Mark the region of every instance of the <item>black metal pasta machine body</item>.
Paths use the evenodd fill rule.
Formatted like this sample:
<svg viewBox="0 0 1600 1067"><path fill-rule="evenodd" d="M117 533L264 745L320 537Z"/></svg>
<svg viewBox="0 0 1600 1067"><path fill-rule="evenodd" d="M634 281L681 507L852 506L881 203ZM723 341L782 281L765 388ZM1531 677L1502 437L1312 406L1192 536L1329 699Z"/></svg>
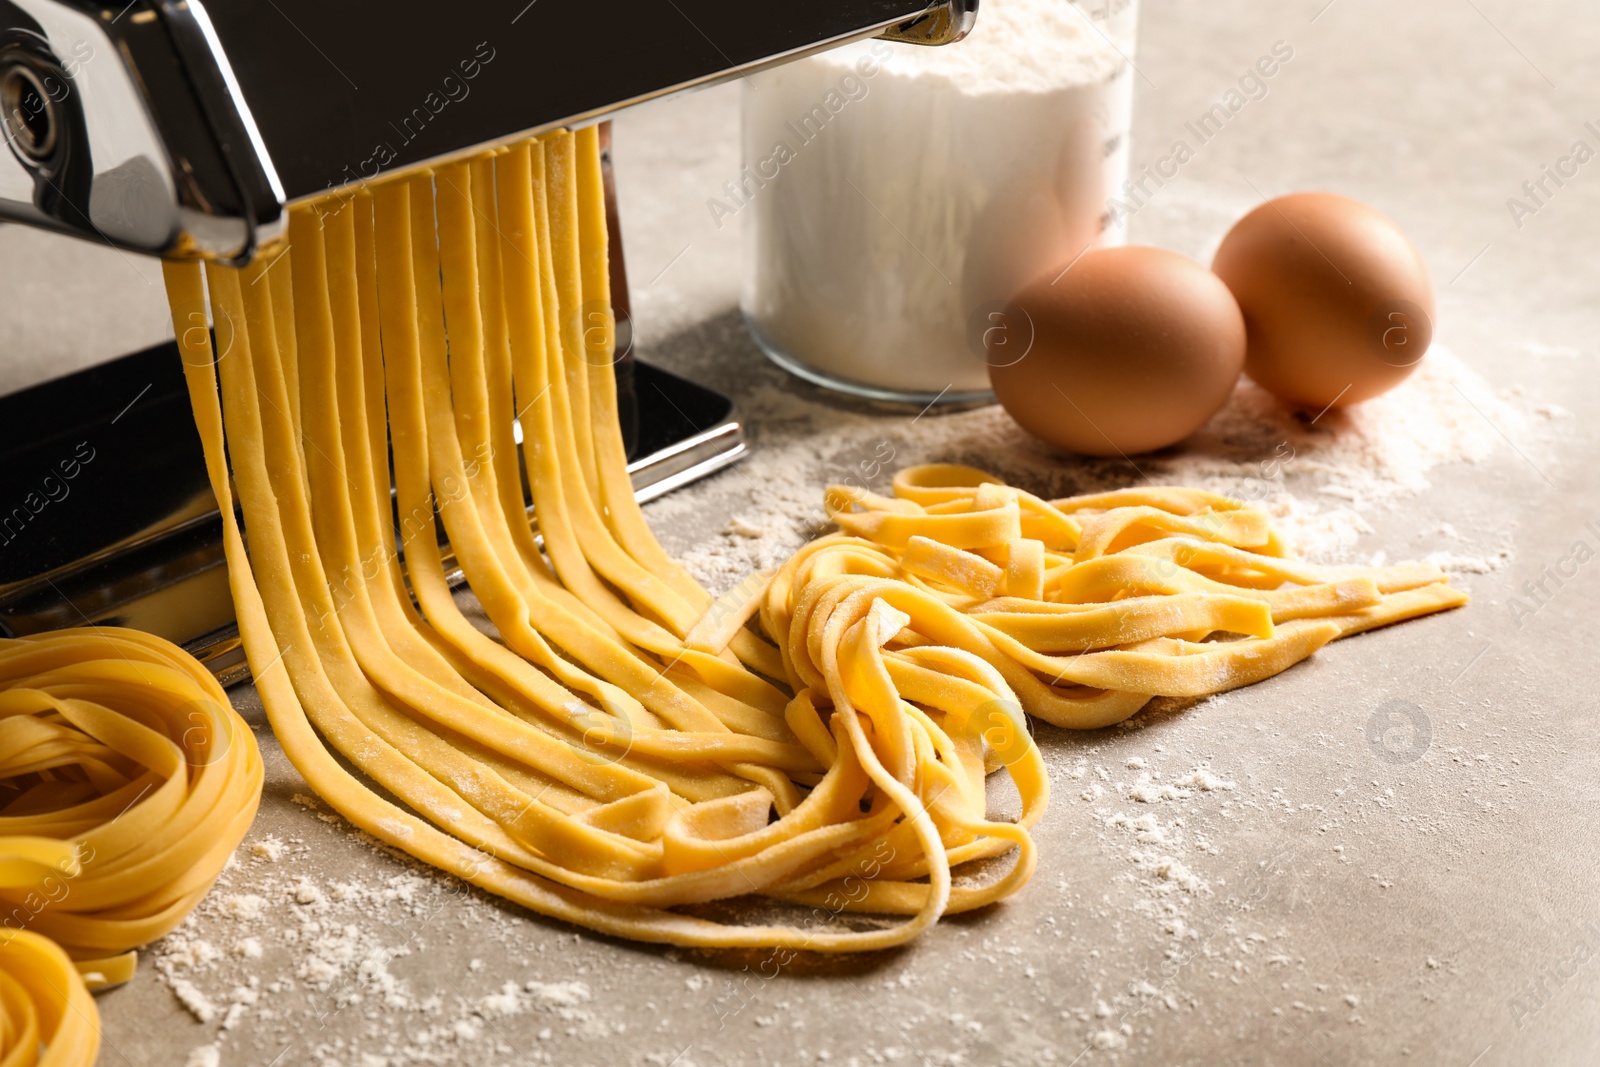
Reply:
<svg viewBox="0 0 1600 1067"><path fill-rule="evenodd" d="M0 114L8 149L0 152L0 218L152 255L247 262L283 238L288 206L348 186L457 158L529 135L598 121L631 104L734 77L864 36L938 45L959 39L972 27L978 0L810 0L805 4L752 5L734 0L512 0L505 4L335 0L141 0L103 5L73 0L0 0ZM133 625L186 644L228 680L246 676L228 597L215 502L208 488L174 345L166 344L0 398L0 635L14 636L87 623ZM731 401L708 389L631 359L631 325L614 193L608 184L622 413L636 491L646 499L736 461L745 451L741 418Z"/></svg>

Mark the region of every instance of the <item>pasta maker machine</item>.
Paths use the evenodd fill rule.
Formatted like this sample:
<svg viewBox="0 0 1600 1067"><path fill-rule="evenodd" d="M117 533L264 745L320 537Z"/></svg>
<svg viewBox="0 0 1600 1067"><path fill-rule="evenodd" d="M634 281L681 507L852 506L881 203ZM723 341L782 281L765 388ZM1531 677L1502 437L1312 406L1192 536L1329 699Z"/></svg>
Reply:
<svg viewBox="0 0 1600 1067"><path fill-rule="evenodd" d="M7 145L0 153L0 218L149 255L243 263L271 253L286 231L287 206L366 181L458 158L543 131L595 122L631 104L750 73L827 47L871 36L929 45L957 41L973 26L978 0L818 0L753 9L741 0L530 0L441 8L423 0L265 0L111 0L0 0L0 113ZM125 625L184 644L228 683L249 676L233 621L217 514L174 343L167 343L0 398L0 635L18 636L81 624ZM726 397L632 358L625 270L606 153L619 391L632 478L643 501L736 461L746 451L740 414Z"/></svg>

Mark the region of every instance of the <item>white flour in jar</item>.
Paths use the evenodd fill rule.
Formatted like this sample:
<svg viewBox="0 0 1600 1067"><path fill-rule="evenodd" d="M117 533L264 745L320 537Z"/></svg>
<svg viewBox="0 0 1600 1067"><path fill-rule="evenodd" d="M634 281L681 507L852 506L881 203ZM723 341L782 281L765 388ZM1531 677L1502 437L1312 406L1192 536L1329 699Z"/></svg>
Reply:
<svg viewBox="0 0 1600 1067"><path fill-rule="evenodd" d="M744 103L744 172L728 211L745 217L747 256L743 309L760 342L788 367L883 394L959 397L989 389L980 342L986 307L998 306L1034 276L1065 264L1092 242L1122 239L1105 217L1106 197L1126 175L1134 4L1112 0L1092 10L1063 0L985 0L972 35L958 44L932 48L872 41L837 49L748 79Z"/></svg>

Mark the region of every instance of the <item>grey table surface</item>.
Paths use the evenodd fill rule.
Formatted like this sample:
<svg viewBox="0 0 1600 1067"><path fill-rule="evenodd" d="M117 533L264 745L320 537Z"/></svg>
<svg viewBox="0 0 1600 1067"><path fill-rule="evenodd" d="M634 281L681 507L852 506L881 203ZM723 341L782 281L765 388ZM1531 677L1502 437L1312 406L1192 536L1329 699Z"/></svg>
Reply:
<svg viewBox="0 0 1600 1067"><path fill-rule="evenodd" d="M1600 172L1586 166L1517 225L1506 202L1579 140L1599 146L1600 33L1585 2L1302 0L1279 3L1146 1L1141 14L1134 163L1150 161L1278 39L1293 45L1293 61L1133 219L1133 238L1207 258L1231 216L1264 196L1304 188L1337 188L1388 211L1422 247L1440 288L1440 340L1488 383L1567 408L1537 450L1510 444L1477 462L1436 467L1425 490L1371 511L1361 550L1413 553L1418 531L1448 523L1506 547L1499 568L1464 579L1475 597L1468 609L1339 643L1282 676L1211 702L1150 712L1119 729L1080 735L1040 729L1055 789L1033 882L1004 906L948 921L897 952L830 960L672 951L593 937L502 904L372 848L313 801L271 737L250 687L232 694L259 734L269 770L264 803L246 846L191 925L146 953L136 981L102 997L105 1064L488 1063L658 1064L1436 1064L1448 1067L1600 1063L1600 872L1594 841L1600 774L1596 748L1595 566L1547 586L1546 607L1520 618L1513 603L1600 520L1595 240L1600 237ZM942 446L981 460L992 415L917 414L855 405L800 385L761 359L738 322L738 226L717 228L704 202L739 170L737 87L651 104L616 120L618 170L641 356L725 389L746 407L756 463L763 454L812 456L815 492L856 462L849 442L897 441L903 459L937 457ZM13 300L3 389L159 338L164 326L155 264L7 229L0 265ZM745 472L729 471L649 509L668 549L705 561L726 557L743 513L790 506ZM1397 699L1416 711L1405 737L1368 739L1375 713ZM1141 804L1135 779L1175 784L1199 766L1215 777ZM804 451L808 434L848 425L843 452ZM45 312L93 306L73 332ZM1074 459L1054 456L1053 484L1074 481Z"/></svg>

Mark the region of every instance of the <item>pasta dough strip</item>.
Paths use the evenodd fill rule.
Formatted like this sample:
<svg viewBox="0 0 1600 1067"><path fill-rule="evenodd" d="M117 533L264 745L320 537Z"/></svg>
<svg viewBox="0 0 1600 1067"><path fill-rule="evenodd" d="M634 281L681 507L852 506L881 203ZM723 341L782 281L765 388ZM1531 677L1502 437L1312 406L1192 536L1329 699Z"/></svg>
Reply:
<svg viewBox="0 0 1600 1067"><path fill-rule="evenodd" d="M99 1045L99 1016L88 990L126 982L136 970L136 949L175 929L208 891L250 826L260 800L263 771L254 737L208 669L165 640L121 628L92 626L0 641L0 912L0 1063L84 1067L93 1062Z"/></svg>
<svg viewBox="0 0 1600 1067"><path fill-rule="evenodd" d="M550 136L292 212L289 284L253 285L261 270L166 265L174 308L210 297L216 320L237 323L234 349L221 361L198 330L183 335L185 366L219 504L241 630L272 723L294 765L334 808L378 839L541 913L620 936L708 947L764 945L845 952L905 943L947 912L985 906L1021 888L1037 862L1030 830L1047 808L1049 785L1025 715L1080 728L1119 722L1157 694L1200 695L1274 674L1336 636L1459 603L1461 595L1424 572L1320 570L1294 562L1261 513L1208 493L1156 488L1049 502L961 466L915 467L895 477L895 497L831 488L824 501L843 532L814 541L777 571L716 602L660 549L633 500L617 421L599 141L593 129ZM809 924L722 924L671 908L760 893L813 908ZM449 591L436 520L500 640L473 625ZM1015 822L988 816L985 777L1005 768L1023 804ZM952 866L1010 853L1012 864L984 885L955 886ZM898 924L857 930L834 923L842 910L904 917ZM230 455L251 540L248 554L234 517L225 456ZM401 803L381 799L338 763L332 748ZM522 493L524 467L542 540L533 537ZM400 519L389 520L390 451Z"/></svg>

